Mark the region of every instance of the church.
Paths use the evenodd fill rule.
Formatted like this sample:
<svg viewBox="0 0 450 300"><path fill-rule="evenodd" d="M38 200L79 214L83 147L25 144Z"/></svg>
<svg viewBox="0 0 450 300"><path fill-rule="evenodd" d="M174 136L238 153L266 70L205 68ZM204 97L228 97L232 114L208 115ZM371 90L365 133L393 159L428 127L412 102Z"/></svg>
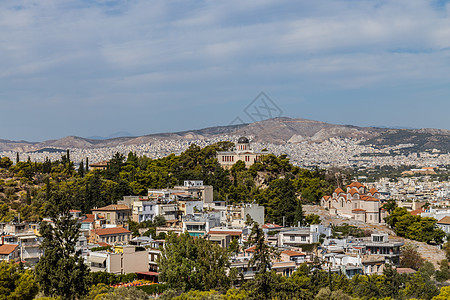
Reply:
<svg viewBox="0 0 450 300"><path fill-rule="evenodd" d="M266 151L262 152L254 152L251 148L249 139L245 137L240 137L237 142L234 151L225 151L217 152L217 157L218 161L222 167L229 169L238 161L240 160L244 162L247 169L256 162L260 161L261 157L270 153Z"/></svg>
<svg viewBox="0 0 450 300"><path fill-rule="evenodd" d="M374 224L385 223L384 219L387 215L385 210L381 207L380 194L375 188L368 190L365 186L358 182L354 182L346 187L346 192L340 188L336 189L331 196L324 196L321 200L321 206L329 210L330 214L339 215L368 223Z"/></svg>

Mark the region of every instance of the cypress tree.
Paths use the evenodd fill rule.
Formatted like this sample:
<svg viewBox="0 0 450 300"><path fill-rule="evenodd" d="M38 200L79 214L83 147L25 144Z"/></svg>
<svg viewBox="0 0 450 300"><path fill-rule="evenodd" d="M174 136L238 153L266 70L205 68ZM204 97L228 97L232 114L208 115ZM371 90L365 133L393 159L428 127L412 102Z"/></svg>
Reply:
<svg viewBox="0 0 450 300"><path fill-rule="evenodd" d="M16 164L20 161L19 157L19 153L17 151L16 153Z"/></svg>
<svg viewBox="0 0 450 300"><path fill-rule="evenodd" d="M26 204L29 205L31 204L31 197L30 192L28 186L26 189Z"/></svg>
<svg viewBox="0 0 450 300"><path fill-rule="evenodd" d="M304 214L303 212L301 200L298 200L298 201L295 213L294 222L294 226L297 226L300 222L300 226L304 225Z"/></svg>
<svg viewBox="0 0 450 300"><path fill-rule="evenodd" d="M50 181L49 177L46 177L45 181L46 185L46 200L49 200L50 198L51 187L50 186Z"/></svg>
<svg viewBox="0 0 450 300"><path fill-rule="evenodd" d="M85 173L88 173L89 171L89 161L87 156L86 158Z"/></svg>
<svg viewBox="0 0 450 300"><path fill-rule="evenodd" d="M84 177L84 166L83 159L80 163L78 171L78 173L80 177Z"/></svg>

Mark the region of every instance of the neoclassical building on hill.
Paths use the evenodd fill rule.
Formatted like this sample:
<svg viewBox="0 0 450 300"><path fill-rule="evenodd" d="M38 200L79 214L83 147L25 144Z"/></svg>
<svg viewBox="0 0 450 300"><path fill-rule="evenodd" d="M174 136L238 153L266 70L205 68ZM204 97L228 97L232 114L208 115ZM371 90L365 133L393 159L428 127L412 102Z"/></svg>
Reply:
<svg viewBox="0 0 450 300"><path fill-rule="evenodd" d="M239 160L243 161L247 168L254 164L256 162L260 160L262 155L269 154L267 151L263 152L256 152L251 149L249 139L245 137L240 137L237 142L234 151L223 151L217 152L217 158L222 167L229 169L233 165Z"/></svg>
<svg viewBox="0 0 450 300"><path fill-rule="evenodd" d="M387 215L385 210L381 208L382 204L380 200L380 193L374 188L368 190L365 186L358 182L354 182L347 186L345 191L340 188L336 189L331 196L324 196L321 200L321 205L329 210L331 214L344 216L368 223L378 224L379 223L385 223L384 218Z"/></svg>

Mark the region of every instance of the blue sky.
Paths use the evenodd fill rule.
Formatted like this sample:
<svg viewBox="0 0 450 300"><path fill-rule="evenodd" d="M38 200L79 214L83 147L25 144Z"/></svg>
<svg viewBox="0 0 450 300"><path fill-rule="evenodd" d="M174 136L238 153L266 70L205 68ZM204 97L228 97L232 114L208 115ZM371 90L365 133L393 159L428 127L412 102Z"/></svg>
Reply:
<svg viewBox="0 0 450 300"><path fill-rule="evenodd" d="M72 135L82 136L107 135L119 131L127 131L136 135L226 125L237 117L247 122L244 108L263 90L283 111L283 116L307 118L339 124L450 128L450 4L446 1L405 0L371 1L358 0L346 1L268 1L206 1L72 0L1 0L0 8L0 139L28 140L35 141Z"/></svg>

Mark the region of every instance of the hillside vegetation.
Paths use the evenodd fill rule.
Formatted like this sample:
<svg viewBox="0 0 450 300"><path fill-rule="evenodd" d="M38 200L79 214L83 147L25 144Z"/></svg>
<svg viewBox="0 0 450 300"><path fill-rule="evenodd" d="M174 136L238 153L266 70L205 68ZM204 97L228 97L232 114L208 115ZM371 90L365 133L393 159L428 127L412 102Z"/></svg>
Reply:
<svg viewBox="0 0 450 300"><path fill-rule="evenodd" d="M267 155L259 162L247 169L242 161L237 161L230 171L222 168L216 158L216 152L230 150L234 145L229 142L220 142L204 148L192 145L180 155L171 155L158 159L152 159L145 156L139 157L132 153L125 156L117 152L109 161L107 169L103 171L98 170L92 171L85 167L88 162L81 162L80 167L76 170L71 160L69 151L61 156L61 160L53 161L47 160L42 163L27 161L20 161L14 164L7 157L1 158L0 172L1 176L0 187L0 221L11 221L20 214L21 220L38 221L43 217L42 211L53 191L58 191L71 199L74 209L79 209L84 213L90 213L92 208L104 206L121 200L124 195L146 195L149 189L163 189L182 184L184 180L203 180L205 185L214 185L214 200L226 200L230 203L255 202L265 206L267 221L281 223L284 215L288 226L298 221L295 216L301 214L301 202L316 202L325 194L329 194L337 185L342 186L342 176L335 169L332 174L319 169L312 171L293 166L285 156Z"/></svg>

